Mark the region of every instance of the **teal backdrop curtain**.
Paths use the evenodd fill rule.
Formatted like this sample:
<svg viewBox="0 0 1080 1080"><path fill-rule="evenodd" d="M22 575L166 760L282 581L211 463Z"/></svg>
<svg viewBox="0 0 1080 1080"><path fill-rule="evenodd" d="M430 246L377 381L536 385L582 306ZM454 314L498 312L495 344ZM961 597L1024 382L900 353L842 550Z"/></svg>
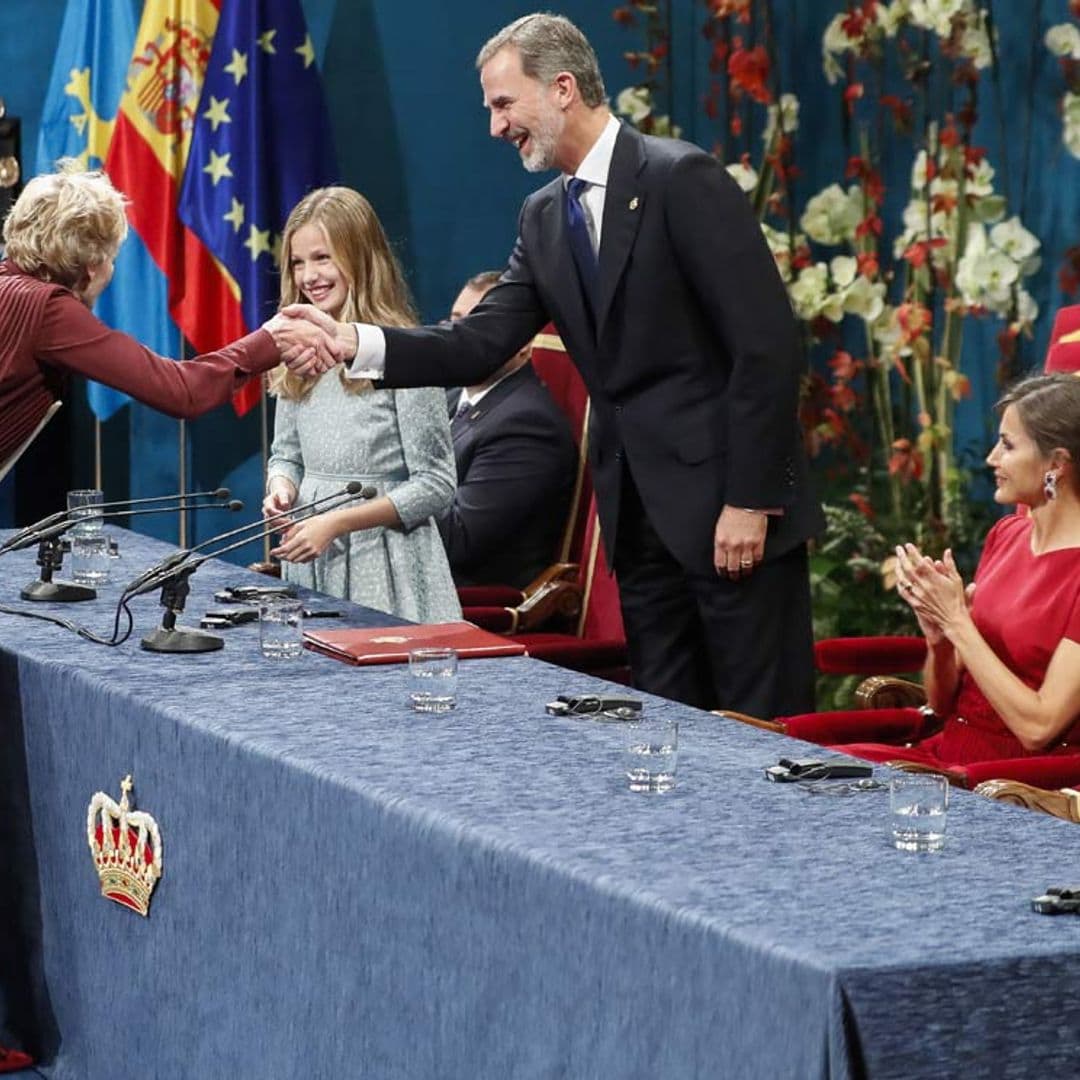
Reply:
<svg viewBox="0 0 1080 1080"><path fill-rule="evenodd" d="M362 190L374 204L405 266L424 319L443 318L462 282L477 270L501 267L513 241L520 202L540 182L521 168L514 151L491 140L472 59L487 36L525 11L520 1L496 0L452 4L437 0L304 0L303 7L322 68L343 182ZM1027 283L1041 310L1035 340L1023 345L1020 367L1039 366L1054 312L1065 301L1056 280L1062 252L1080 241L1080 163L1062 148L1059 104L1063 88L1058 65L1042 43L1047 27L1068 20L1067 0L996 1L990 6L1000 34L999 86L987 75L980 86L980 138L998 172L999 192L1007 179L1010 207L1042 241L1043 268ZM799 201L842 177L847 154L839 93L826 83L821 66L821 33L842 0L773 0L782 88L798 94L802 107L796 150ZM32 160L41 108L60 28L65 0L5 0L0 9L0 95L23 122L24 169ZM177 487L176 423L141 406L124 409L104 425L106 491L114 498L159 493ZM228 484L256 515L262 496L257 411L239 420L228 407L189 425L189 481L194 489ZM707 87L707 44L700 31L707 9L701 0L673 0L667 11L672 37L666 107L689 139L710 148L717 135L700 104ZM973 392L958 416L958 441L973 455L986 452L989 408L998 393L996 322L967 324L963 368L972 378ZM622 54L641 46L642 34L613 20L614 2L567 0L555 7L579 24L597 47L610 96L637 80ZM70 483L85 484L90 478L89 423L78 420ZM175 540L175 522L145 517L145 530ZM192 523L196 541L223 527L206 518ZM905 180L911 156L893 164ZM238 554L239 561L259 556L252 546Z"/></svg>

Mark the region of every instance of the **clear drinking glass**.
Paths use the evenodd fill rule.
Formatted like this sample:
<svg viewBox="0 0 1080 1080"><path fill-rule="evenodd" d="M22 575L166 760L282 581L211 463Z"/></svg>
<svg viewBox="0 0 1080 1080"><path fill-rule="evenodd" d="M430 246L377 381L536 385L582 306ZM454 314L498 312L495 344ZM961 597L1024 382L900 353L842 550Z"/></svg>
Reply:
<svg viewBox="0 0 1080 1080"><path fill-rule="evenodd" d="M269 659L280 660L297 659L303 655L303 603L299 598L285 597L266 597L259 603L260 648L263 656Z"/></svg>
<svg viewBox="0 0 1080 1080"><path fill-rule="evenodd" d="M678 742L679 726L676 720L660 715L641 713L640 718L627 723L627 734L624 753L624 771L630 790L643 792L666 791L675 787L678 762Z"/></svg>
<svg viewBox="0 0 1080 1080"><path fill-rule="evenodd" d="M945 841L948 800L948 780L940 774L903 773L892 777L889 783L890 795L891 835L894 846L900 850L920 852L933 852L941 850Z"/></svg>
<svg viewBox="0 0 1080 1080"><path fill-rule="evenodd" d="M97 587L109 582L112 559L109 538L104 532L87 535L80 535L73 532L70 540L71 548L70 554L71 580L77 583Z"/></svg>
<svg viewBox="0 0 1080 1080"><path fill-rule="evenodd" d="M103 501L103 492L99 489L77 489L67 492L67 506L74 523L70 531L72 536L89 536L102 533L103 521L101 509Z"/></svg>
<svg viewBox="0 0 1080 1080"><path fill-rule="evenodd" d="M415 648L409 652L409 698L413 709L423 712L445 712L456 708L458 653L452 648Z"/></svg>

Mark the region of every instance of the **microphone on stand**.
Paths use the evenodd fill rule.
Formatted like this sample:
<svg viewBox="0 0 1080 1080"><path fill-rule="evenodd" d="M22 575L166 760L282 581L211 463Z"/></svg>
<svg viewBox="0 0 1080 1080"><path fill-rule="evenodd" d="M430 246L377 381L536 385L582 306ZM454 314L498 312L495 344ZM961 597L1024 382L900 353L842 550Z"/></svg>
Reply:
<svg viewBox="0 0 1080 1080"><path fill-rule="evenodd" d="M340 491L311 501L261 521L253 522L202 542L194 548L173 553L134 579L125 589L120 602L124 604L133 597L162 587L161 604L166 610L160 627L143 639L140 646L149 651L168 653L194 653L212 651L223 648L224 638L190 627L176 626L177 616L183 611L190 588L189 579L203 563L278 531L283 522L295 515L319 507L333 509L357 498L370 499L377 495L377 489L352 480ZM191 557L197 550L206 548L253 529L259 530L219 549Z"/></svg>
<svg viewBox="0 0 1080 1080"><path fill-rule="evenodd" d="M39 545L37 564L41 569L39 577L19 592L22 599L34 601L75 602L96 599L97 593L93 587L66 581L53 581L53 574L62 567L63 549L62 534L78 523L79 517L70 518L65 511L64 519L45 526L19 539L13 537L4 551L20 550L35 544ZM97 513L92 516L100 519L175 512L181 509L212 509L236 512L242 510L244 505L241 500L232 500L227 503L196 503ZM160 501L155 499L139 501Z"/></svg>
<svg viewBox="0 0 1080 1080"><path fill-rule="evenodd" d="M0 545L0 554L20 548L15 546L27 537L64 519L79 520L97 518L101 510L111 510L123 506L139 506L164 502L179 502L178 510L195 509L201 504L187 505L187 499L228 499L232 493L228 487L221 487L211 491L180 493L134 499L112 501L88 508L66 509L55 512L15 533ZM112 516L127 516L119 513Z"/></svg>

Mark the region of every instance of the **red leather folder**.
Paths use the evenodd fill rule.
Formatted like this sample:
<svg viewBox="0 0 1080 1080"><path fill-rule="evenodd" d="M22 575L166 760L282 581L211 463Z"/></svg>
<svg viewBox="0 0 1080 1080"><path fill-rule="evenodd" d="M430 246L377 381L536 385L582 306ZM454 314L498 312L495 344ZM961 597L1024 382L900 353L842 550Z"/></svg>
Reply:
<svg viewBox="0 0 1080 1080"><path fill-rule="evenodd" d="M457 622L355 629L319 630L304 631L305 647L355 665L402 663L407 662L410 649L426 647L453 647L462 659L470 658L521 655L526 652L523 645L480 628L468 622Z"/></svg>

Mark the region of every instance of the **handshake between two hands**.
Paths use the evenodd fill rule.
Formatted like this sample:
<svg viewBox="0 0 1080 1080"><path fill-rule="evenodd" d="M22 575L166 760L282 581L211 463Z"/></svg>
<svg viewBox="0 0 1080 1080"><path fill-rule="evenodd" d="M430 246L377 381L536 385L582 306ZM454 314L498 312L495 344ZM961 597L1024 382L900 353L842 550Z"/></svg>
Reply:
<svg viewBox="0 0 1080 1080"><path fill-rule="evenodd" d="M331 316L309 304L294 304L287 306L265 323L262 328L271 334L283 362L295 373L302 376L319 375L341 362L350 363L357 349L356 333L351 324L338 324Z"/></svg>

